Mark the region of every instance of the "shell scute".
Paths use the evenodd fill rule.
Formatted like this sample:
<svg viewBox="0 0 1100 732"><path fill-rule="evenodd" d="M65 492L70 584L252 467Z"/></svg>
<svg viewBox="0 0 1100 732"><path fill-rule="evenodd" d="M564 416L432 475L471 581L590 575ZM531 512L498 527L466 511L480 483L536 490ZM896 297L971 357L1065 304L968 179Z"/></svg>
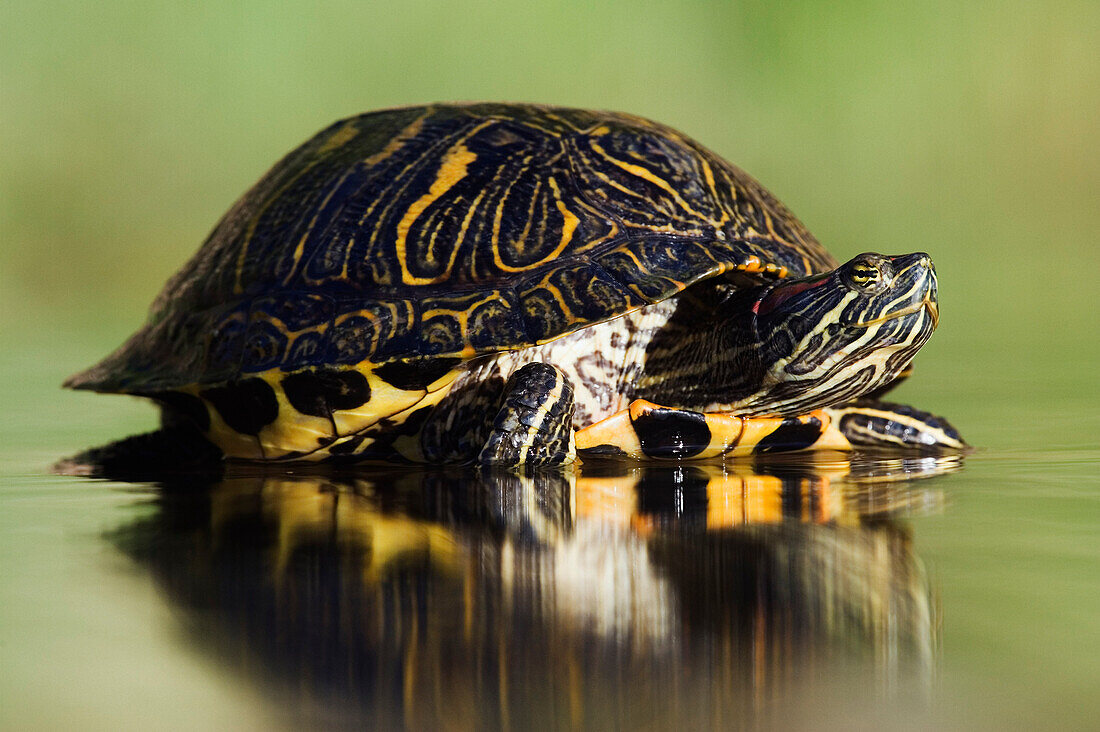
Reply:
<svg viewBox="0 0 1100 732"><path fill-rule="evenodd" d="M640 297L649 302L655 302L667 297L667 292L681 289L694 280L717 274L723 268L724 262L715 253L715 249L703 242L687 239L676 239L665 237L650 237L624 243L597 258L597 263Z"/></svg>
<svg viewBox="0 0 1100 732"><path fill-rule="evenodd" d="M414 353L418 336L418 321L417 308L409 300L377 300L360 298L340 301L336 304L338 313L326 333L327 363L354 365L366 360L378 362Z"/></svg>
<svg viewBox="0 0 1100 732"><path fill-rule="evenodd" d="M242 374L388 361L435 355L488 353L541 343L673 295L688 283L729 270L799 275L830 268L836 264L789 211L753 179L674 130L629 115L526 105L478 104L406 108L361 115L332 124L282 159L226 213L199 251L169 282L153 305L149 323L111 357L67 383L77 388L142 392L235 382Z"/></svg>
<svg viewBox="0 0 1100 732"><path fill-rule="evenodd" d="M289 346L286 358L281 368L287 372L328 363L330 358L328 348L327 333L317 330L311 330L298 333Z"/></svg>
<svg viewBox="0 0 1100 732"><path fill-rule="evenodd" d="M211 383L233 380L240 372L249 320L250 303L246 301L238 303L224 313L211 330L206 347L206 359L205 366L195 379L200 383Z"/></svg>
<svg viewBox="0 0 1100 732"><path fill-rule="evenodd" d="M651 231L679 232L685 235L704 236L723 226L729 216L720 207L706 159L677 139L650 133L639 134L636 129L617 128L605 135L574 135L569 140L570 155L581 185L595 205L623 223L627 227Z"/></svg>
<svg viewBox="0 0 1100 732"><path fill-rule="evenodd" d="M251 373L268 370L277 366L284 360L288 339L285 331L274 322L266 318L266 314L261 311L253 311L250 315L249 323L244 336L240 366L242 373Z"/></svg>
<svg viewBox="0 0 1100 732"><path fill-rule="evenodd" d="M251 301L248 329L245 336L241 366L242 372L257 372L279 367L287 370L322 363L325 333L329 328L335 312L335 302L326 296L293 291L255 298Z"/></svg>
<svg viewBox="0 0 1100 732"><path fill-rule="evenodd" d="M497 290L490 297L472 306L467 317L467 338L476 351L490 349L496 344L506 342L519 343L532 341L532 337L527 331L523 315L513 292Z"/></svg>
<svg viewBox="0 0 1100 732"><path fill-rule="evenodd" d="M644 305L647 301L621 284L606 271L587 262L578 262L551 270L548 274L517 289L524 311L526 329L535 343L552 339L565 332L602 321Z"/></svg>
<svg viewBox="0 0 1100 732"><path fill-rule="evenodd" d="M503 342L522 342L530 339L525 328L522 314L515 304L513 295L506 291L495 290L479 291L443 295L426 298L420 304L421 314L422 348L419 355L436 355L461 352L468 343L476 349L483 347L491 348L493 344Z"/></svg>
<svg viewBox="0 0 1100 732"><path fill-rule="evenodd" d="M377 348L379 340L387 329L390 313L386 308L364 308L358 312L338 318L329 332L327 340L329 345L327 361L334 364L356 364L371 358ZM366 315L360 313L371 313Z"/></svg>

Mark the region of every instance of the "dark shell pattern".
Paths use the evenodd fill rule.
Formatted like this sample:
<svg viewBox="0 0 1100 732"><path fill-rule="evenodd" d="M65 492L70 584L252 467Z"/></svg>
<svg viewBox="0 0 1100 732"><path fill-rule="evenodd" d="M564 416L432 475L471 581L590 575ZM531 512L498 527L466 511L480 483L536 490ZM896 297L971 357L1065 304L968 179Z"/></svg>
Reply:
<svg viewBox="0 0 1100 732"><path fill-rule="evenodd" d="M148 323L113 355L67 382L74 388L154 394L191 385L215 386L274 369L285 372L423 357L470 356L542 343L673 295L692 282L730 270L798 276L829 269L837 264L790 212L751 177L672 129L629 115L523 105L475 104L416 107L369 113L335 123L286 156L230 209L195 256L169 282L153 305Z"/></svg>

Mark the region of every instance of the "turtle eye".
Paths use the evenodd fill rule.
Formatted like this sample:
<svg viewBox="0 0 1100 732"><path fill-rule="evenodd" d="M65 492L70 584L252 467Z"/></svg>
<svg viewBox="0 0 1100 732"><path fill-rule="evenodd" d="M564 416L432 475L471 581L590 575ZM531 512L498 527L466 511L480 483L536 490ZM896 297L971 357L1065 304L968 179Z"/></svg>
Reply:
<svg viewBox="0 0 1100 732"><path fill-rule="evenodd" d="M875 265L864 262L857 262L852 264L846 273L848 282L854 289L861 290L871 290L876 288L879 284L882 278L881 272Z"/></svg>

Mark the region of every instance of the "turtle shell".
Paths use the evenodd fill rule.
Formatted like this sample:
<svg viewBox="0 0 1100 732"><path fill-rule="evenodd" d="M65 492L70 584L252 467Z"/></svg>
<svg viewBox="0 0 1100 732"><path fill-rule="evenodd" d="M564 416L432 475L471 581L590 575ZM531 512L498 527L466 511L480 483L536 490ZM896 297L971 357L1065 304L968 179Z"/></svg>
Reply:
<svg viewBox="0 0 1100 732"><path fill-rule="evenodd" d="M153 304L147 324L109 358L66 382L72 388L145 393L235 381L247 374L442 356L466 357L542 343L671 296L695 281L738 269L752 277L800 276L832 268L837 264L792 214L755 180L675 130L630 115L525 105L476 104L415 107L369 113L334 123L285 157L228 211L193 258L169 282Z"/></svg>

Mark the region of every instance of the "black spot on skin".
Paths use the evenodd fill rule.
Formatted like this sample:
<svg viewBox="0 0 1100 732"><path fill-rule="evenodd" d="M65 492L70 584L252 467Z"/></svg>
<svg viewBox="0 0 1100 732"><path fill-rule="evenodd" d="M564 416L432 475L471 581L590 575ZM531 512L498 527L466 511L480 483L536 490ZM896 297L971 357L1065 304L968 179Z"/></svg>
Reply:
<svg viewBox="0 0 1100 732"><path fill-rule="evenodd" d="M625 456L626 452L617 446L608 444L603 444L584 449L578 451L579 454L587 456Z"/></svg>
<svg viewBox="0 0 1100 732"><path fill-rule="evenodd" d="M348 370L319 370L301 372L289 375L282 380L281 385L290 404L301 413L322 418L329 418L332 411L351 409L361 406L370 400L371 392L367 378L358 371Z"/></svg>
<svg viewBox="0 0 1100 732"><path fill-rule="evenodd" d="M454 369L463 361L459 358L449 357L445 358L430 358L405 361L395 361L385 364L374 371L375 375L398 389L409 391L418 391L422 390Z"/></svg>
<svg viewBox="0 0 1100 732"><path fill-rule="evenodd" d="M172 391L148 395L163 406L162 424L166 426L176 424L182 419L205 433L210 428L210 417L205 403L199 398L190 394Z"/></svg>
<svg viewBox="0 0 1100 732"><path fill-rule="evenodd" d="M365 439L365 435L360 434L349 438L342 442L329 447L330 454L335 455L346 455L355 451Z"/></svg>
<svg viewBox="0 0 1100 732"><path fill-rule="evenodd" d="M784 420L777 429L760 441L754 449L755 453L763 453L793 451L807 448L811 446L822 436L823 426L820 420L815 417L805 422L793 418Z"/></svg>
<svg viewBox="0 0 1100 732"><path fill-rule="evenodd" d="M211 403L228 426L241 434L257 435L263 427L275 421L278 415L278 404L273 388L260 378L249 378L221 386L203 390L200 395Z"/></svg>
<svg viewBox="0 0 1100 732"><path fill-rule="evenodd" d="M661 408L657 408L643 414L632 422L644 453L649 457L662 458L687 458L700 454L711 442L711 433L702 414L688 411Z"/></svg>

